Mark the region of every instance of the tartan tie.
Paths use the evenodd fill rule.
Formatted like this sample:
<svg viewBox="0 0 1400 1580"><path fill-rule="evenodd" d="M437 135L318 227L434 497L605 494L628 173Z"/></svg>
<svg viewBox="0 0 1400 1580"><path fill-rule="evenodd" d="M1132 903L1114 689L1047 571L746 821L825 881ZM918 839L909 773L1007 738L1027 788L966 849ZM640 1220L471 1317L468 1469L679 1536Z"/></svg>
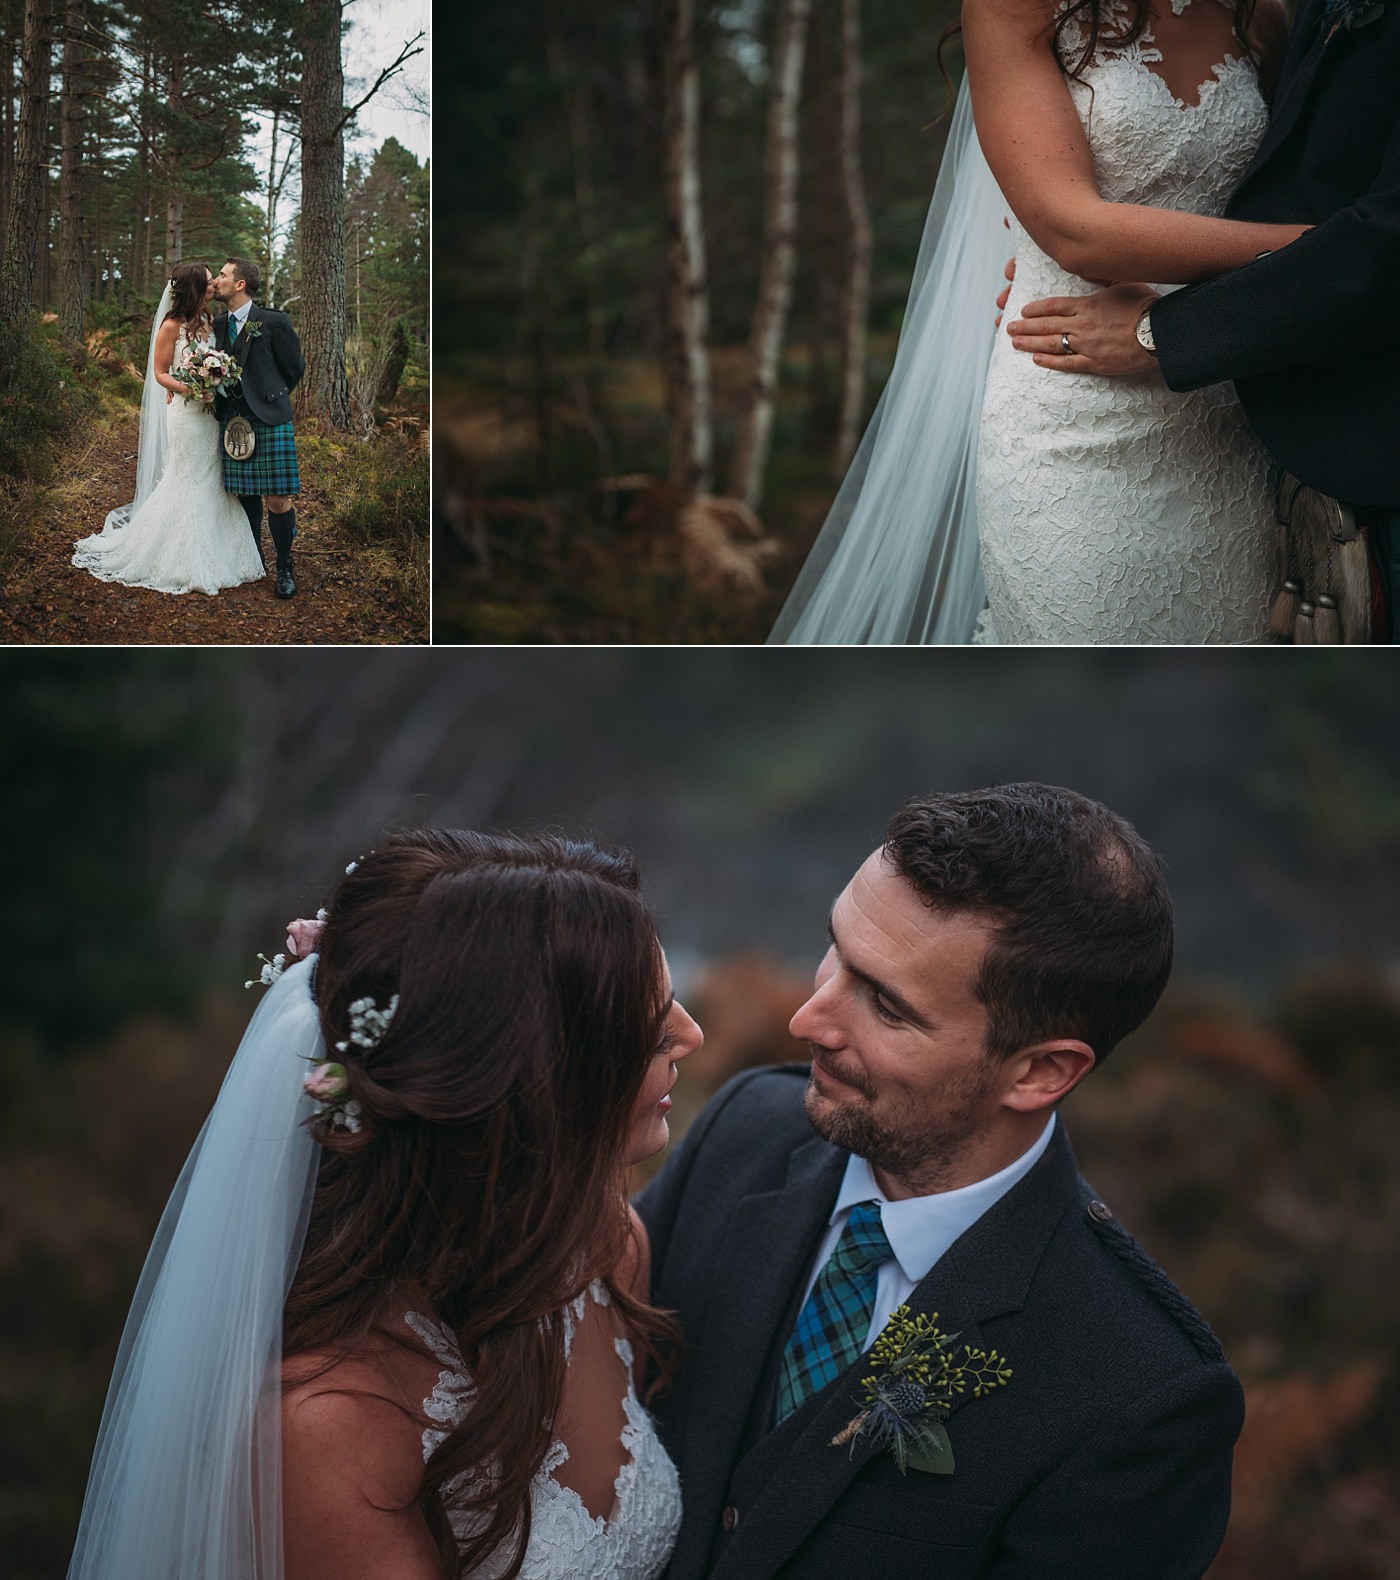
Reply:
<svg viewBox="0 0 1400 1580"><path fill-rule="evenodd" d="M232 345L237 338L239 331L239 320L230 312L229 319L229 330L228 334L229 344Z"/></svg>
<svg viewBox="0 0 1400 1580"><path fill-rule="evenodd" d="M832 1256L822 1270L802 1310L783 1356L775 1409L775 1425L781 1422L810 1396L836 1378L861 1353L873 1313L879 1265L894 1255L881 1223L879 1202L866 1202L854 1207Z"/></svg>

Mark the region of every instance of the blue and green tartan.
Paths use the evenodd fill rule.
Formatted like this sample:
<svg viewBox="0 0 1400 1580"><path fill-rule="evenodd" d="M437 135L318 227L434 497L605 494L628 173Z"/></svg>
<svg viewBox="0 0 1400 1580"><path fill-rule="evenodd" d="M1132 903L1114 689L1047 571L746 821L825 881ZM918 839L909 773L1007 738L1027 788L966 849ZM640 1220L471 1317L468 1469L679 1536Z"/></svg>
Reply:
<svg viewBox="0 0 1400 1580"><path fill-rule="evenodd" d="M864 1348L874 1308L879 1266L894 1255L881 1223L879 1202L866 1202L853 1208L834 1252L819 1275L797 1321L782 1360L775 1409L775 1425L848 1368Z"/></svg>
<svg viewBox="0 0 1400 1580"><path fill-rule="evenodd" d="M254 454L246 460L235 460L223 452L223 479L225 491L244 495L279 496L298 494L300 490L299 473L293 424L267 425L251 415L249 419L255 435Z"/></svg>

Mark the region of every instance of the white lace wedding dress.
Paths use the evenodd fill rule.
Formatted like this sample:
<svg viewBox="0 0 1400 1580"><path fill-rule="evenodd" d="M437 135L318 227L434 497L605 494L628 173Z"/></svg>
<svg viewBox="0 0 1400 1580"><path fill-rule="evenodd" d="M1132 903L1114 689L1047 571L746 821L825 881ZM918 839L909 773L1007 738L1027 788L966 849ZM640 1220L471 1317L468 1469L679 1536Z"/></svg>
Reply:
<svg viewBox="0 0 1400 1580"><path fill-rule="evenodd" d="M629 1375L622 1444L628 1455L615 1482L615 1506L608 1519L593 1517L576 1491L561 1484L553 1474L568 1458L567 1447L555 1441L532 1486L532 1525L520 1580L655 1580L670 1558L682 1518L678 1475L637 1395L632 1379L633 1355L627 1340L617 1338L614 1345ZM410 1311L404 1319L443 1367L436 1386L422 1406L432 1425L423 1432L423 1450L425 1461L470 1408L474 1388L451 1331L420 1314ZM597 1282L565 1312L566 1354L587 1300L608 1304L606 1288ZM448 1516L458 1537L468 1534L469 1511L452 1509L452 1487L462 1485L461 1479L445 1488ZM475 1580L495 1580L508 1566L504 1553L474 1569Z"/></svg>
<svg viewBox="0 0 1400 1580"><path fill-rule="evenodd" d="M1110 380L1067 375L1037 366L999 334L986 384L978 461L977 508L991 640L1009 643L1250 643L1263 638L1267 619L1275 528L1267 484L1268 463L1228 384L1176 395L1155 376ZM1070 88L1086 131L1104 199L1219 215L1263 136L1267 115L1253 68L1245 59L1229 58L1202 88L1198 106L1179 102L1147 63L1161 59L1149 29L1134 45L1099 53ZM1011 218L1017 270L1006 319L1034 298L1085 294L1094 287L1062 271ZM1193 0L1170 0L1177 15Z"/></svg>
<svg viewBox="0 0 1400 1580"><path fill-rule="evenodd" d="M155 420L167 422L167 450L164 469L154 489L122 526L110 520L103 531L79 541L71 563L101 579L175 594L194 590L209 593L264 577L264 570L245 514L236 495L224 492L219 423L209 408L177 395L168 405L158 399L154 406ZM172 360L177 362L188 342L185 327L181 326ZM195 344L212 344L212 338L199 338Z"/></svg>

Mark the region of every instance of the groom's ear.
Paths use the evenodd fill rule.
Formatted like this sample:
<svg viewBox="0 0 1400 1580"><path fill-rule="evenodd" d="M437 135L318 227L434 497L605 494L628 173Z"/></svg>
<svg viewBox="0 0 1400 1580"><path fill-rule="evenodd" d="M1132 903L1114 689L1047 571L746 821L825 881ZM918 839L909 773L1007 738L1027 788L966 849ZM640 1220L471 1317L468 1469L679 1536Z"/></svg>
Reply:
<svg viewBox="0 0 1400 1580"><path fill-rule="evenodd" d="M1007 1107L1023 1112L1032 1112L1051 1107L1061 1101L1095 1066L1096 1056L1088 1044L1076 1039L1052 1039L1020 1050L1007 1061L1007 1082L1003 1094L1003 1101Z"/></svg>

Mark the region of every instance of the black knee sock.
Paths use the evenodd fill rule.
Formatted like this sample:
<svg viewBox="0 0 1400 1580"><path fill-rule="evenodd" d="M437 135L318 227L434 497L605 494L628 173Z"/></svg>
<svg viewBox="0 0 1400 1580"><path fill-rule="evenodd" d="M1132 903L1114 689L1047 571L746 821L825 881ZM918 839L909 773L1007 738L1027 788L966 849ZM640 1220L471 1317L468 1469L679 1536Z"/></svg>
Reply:
<svg viewBox="0 0 1400 1580"><path fill-rule="evenodd" d="M284 512L268 511L268 522L279 556L290 553L291 546L296 534L295 509L289 509Z"/></svg>

